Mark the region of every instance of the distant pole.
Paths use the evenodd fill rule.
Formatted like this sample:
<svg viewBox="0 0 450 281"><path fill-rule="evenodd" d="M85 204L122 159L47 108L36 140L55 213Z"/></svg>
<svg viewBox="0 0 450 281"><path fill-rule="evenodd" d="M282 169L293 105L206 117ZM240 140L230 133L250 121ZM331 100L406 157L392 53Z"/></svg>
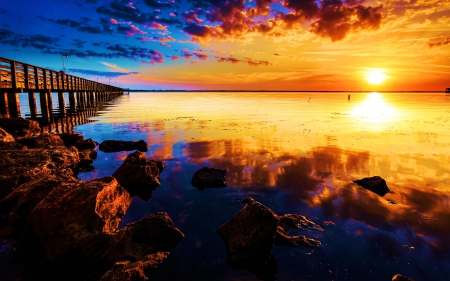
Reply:
<svg viewBox="0 0 450 281"><path fill-rule="evenodd" d="M97 79L97 84L98 82L98 77Z"/></svg>
<svg viewBox="0 0 450 281"><path fill-rule="evenodd" d="M111 78L109 78L109 85L111 85L110 80L111 82Z"/></svg>
<svg viewBox="0 0 450 281"><path fill-rule="evenodd" d="M63 70L64 73L66 73L65 63L64 62L64 58L68 58L68 55L62 55Z"/></svg>

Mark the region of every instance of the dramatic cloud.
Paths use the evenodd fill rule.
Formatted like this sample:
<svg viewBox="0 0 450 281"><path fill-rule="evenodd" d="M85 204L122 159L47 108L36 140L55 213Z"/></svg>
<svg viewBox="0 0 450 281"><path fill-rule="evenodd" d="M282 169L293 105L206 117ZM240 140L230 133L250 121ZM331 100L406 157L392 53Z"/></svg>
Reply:
<svg viewBox="0 0 450 281"><path fill-rule="evenodd" d="M125 76L133 74L137 74L140 72L118 72L98 71L90 70L78 69L68 69L69 72L79 73L92 76L113 77L111 78L116 77Z"/></svg>
<svg viewBox="0 0 450 281"><path fill-rule="evenodd" d="M242 38L247 34L254 32L274 36L281 36L291 29L303 30L305 24L311 24L310 31L316 35L336 41L344 39L350 33L365 30L375 30L379 28L382 20L381 7L361 6L362 1L350 0L346 1L338 0L322 0L319 5L317 0L288 0L284 1L276 0L257 0L252 7L245 7L245 0L209 1L194 2L207 11L204 14L205 20L200 18L194 9L180 14L186 25L182 30L192 37L192 41L205 45L213 38L223 39L234 38ZM276 2L280 2L288 12L281 9L274 10L272 7Z"/></svg>

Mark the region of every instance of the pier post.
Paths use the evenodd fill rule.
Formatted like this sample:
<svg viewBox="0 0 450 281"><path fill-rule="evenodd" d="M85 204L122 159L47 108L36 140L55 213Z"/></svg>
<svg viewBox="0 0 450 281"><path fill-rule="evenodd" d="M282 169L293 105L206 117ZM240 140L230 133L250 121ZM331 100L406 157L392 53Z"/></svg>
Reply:
<svg viewBox="0 0 450 281"><path fill-rule="evenodd" d="M7 92L2 91L1 93L0 91L0 114L6 117L9 117L9 112L8 97Z"/></svg>
<svg viewBox="0 0 450 281"><path fill-rule="evenodd" d="M64 117L66 113L65 104L64 92L62 91L58 91L58 101L59 113L60 113L62 117Z"/></svg>
<svg viewBox="0 0 450 281"><path fill-rule="evenodd" d="M75 93L74 91L69 91L69 104L71 112L75 112L76 108L76 104Z"/></svg>
<svg viewBox="0 0 450 281"><path fill-rule="evenodd" d="M44 120L49 121L50 119L50 112L48 100L49 96L47 91L40 91L40 102L42 117Z"/></svg>
<svg viewBox="0 0 450 281"><path fill-rule="evenodd" d="M30 114L32 118L36 118L38 113L37 108L36 97L36 93L31 91L29 92L28 93L28 98L29 102Z"/></svg>
<svg viewBox="0 0 450 281"><path fill-rule="evenodd" d="M8 100L9 114L11 118L18 117L22 116L21 115L20 108L19 93L18 93L14 91L10 91L12 92L8 92Z"/></svg>

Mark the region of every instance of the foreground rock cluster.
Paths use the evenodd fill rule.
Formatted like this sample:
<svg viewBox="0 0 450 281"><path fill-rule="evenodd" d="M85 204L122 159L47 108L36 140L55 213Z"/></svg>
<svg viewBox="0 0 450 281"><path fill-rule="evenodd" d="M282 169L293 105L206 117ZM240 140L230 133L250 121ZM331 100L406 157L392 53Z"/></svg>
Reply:
<svg viewBox="0 0 450 281"><path fill-rule="evenodd" d="M274 245L295 247L299 246L316 247L320 247L321 243L320 241L300 235L296 236L288 236L290 228L310 227L320 231L324 231L321 227L303 216L295 214L289 214L278 216L269 208L251 198L247 198L242 201L246 204L231 220L220 227L217 232L224 240L227 252L226 261L231 268L238 269L246 269L254 273L257 278L264 280L275 280L278 271L278 267L275 258L271 252Z"/></svg>
<svg viewBox="0 0 450 281"><path fill-rule="evenodd" d="M77 173L91 169L97 153L94 149L98 144L91 139L85 140L81 134L37 134L41 131L37 122L18 118L0 118L0 183L0 212L1 218L0 239L15 239L12 248L14 252L10 262L22 264L40 280L147 280L146 272L157 267L168 255L170 251L184 236L166 213L156 213L118 229L118 225L131 203L134 193L140 194L140 189L153 189L160 184L158 178L163 168L162 162L145 160L145 155L137 151L130 155L116 174L117 179L111 176L84 182L76 178Z"/></svg>

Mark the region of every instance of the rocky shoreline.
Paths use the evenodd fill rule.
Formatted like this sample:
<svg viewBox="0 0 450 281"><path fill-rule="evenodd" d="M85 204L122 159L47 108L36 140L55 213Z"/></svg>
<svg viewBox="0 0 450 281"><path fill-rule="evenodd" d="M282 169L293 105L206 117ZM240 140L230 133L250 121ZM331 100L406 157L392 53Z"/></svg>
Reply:
<svg viewBox="0 0 450 281"><path fill-rule="evenodd" d="M41 134L38 122L19 118L0 118L0 235L0 239L12 239L9 264L22 264L28 274L37 280L149 280L148 275L169 256L171 250L183 239L184 235L175 225L167 213L159 212L118 228L135 195L148 202L153 192L160 184L159 177L165 166L162 161L146 160L145 152L149 148L145 142L104 141L101 145L91 139L85 140L81 134ZM295 214L276 214L269 208L251 198L241 200L246 205L234 216L215 231L224 241L227 266L236 269L246 269L262 280L276 280L278 267L272 251L273 246L304 247L317 248L322 246L320 241L300 235L289 236L290 228L309 228L319 231L324 231L321 226L301 215ZM111 176L85 181L76 178L78 173L93 170L93 164L97 156L96 146L104 152L136 150L128 155L122 164ZM197 189L226 187L226 170L203 167L193 175L191 185ZM384 180L375 177L358 184L382 196L389 191ZM379 191L380 181L384 189Z"/></svg>

